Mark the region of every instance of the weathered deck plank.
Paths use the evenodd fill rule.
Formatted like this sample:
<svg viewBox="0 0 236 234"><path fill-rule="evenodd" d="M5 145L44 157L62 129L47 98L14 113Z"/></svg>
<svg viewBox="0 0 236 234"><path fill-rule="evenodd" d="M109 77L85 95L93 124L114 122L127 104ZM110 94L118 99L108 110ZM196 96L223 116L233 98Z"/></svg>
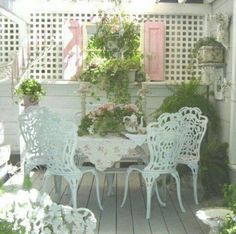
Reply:
<svg viewBox="0 0 236 234"><path fill-rule="evenodd" d="M114 194L110 196L107 196L107 183L105 182L104 190L103 194L102 203L104 211L101 216L100 223L99 233L108 234L116 234L116 188L117 187L113 186L113 190ZM115 181L116 179L116 175L114 179Z"/></svg>
<svg viewBox="0 0 236 234"><path fill-rule="evenodd" d="M189 206L189 200L187 200L187 197L182 195L182 199L184 207L186 211L185 213L181 212L178 202L177 197L176 191L172 191L174 192L169 192L169 196L172 201L173 206L174 206L186 232L187 233L196 234L200 234L205 233L200 229L196 220L195 214L193 214L191 209Z"/></svg>
<svg viewBox="0 0 236 234"><path fill-rule="evenodd" d="M147 199L143 197L142 188L140 185L140 183L139 178L137 173L132 173L130 176L129 182L131 207L132 211L133 219L134 233L136 234L151 233L151 230L150 226L149 221L146 220L146 210L145 199Z"/></svg>
<svg viewBox="0 0 236 234"><path fill-rule="evenodd" d="M97 201L96 192L96 184L94 179L92 184L90 197L87 208L93 211L94 214L97 220L97 233L99 233L100 226L100 222L102 213L99 208ZM99 174L99 184L100 190L101 202L103 198L103 193L106 191L104 190L105 184L105 176L102 172L102 174Z"/></svg>
<svg viewBox="0 0 236 234"><path fill-rule="evenodd" d="M133 220L132 211L130 201L130 197L128 193L126 204L122 209L120 206L123 199L124 192L125 176L124 174L121 174L117 176L117 219L117 234L130 234L134 233Z"/></svg>
<svg viewBox="0 0 236 234"><path fill-rule="evenodd" d="M167 189L167 206L164 208L159 205L155 196L152 199L152 205L151 218L149 221L145 219L146 211L146 196L145 185L140 186L140 181L138 175L134 173L130 175L129 191L126 202L123 208L119 208L123 198L124 189L125 175L123 174L119 174L115 176L113 188L114 188L114 195L110 196L107 196L107 186L105 176L102 172L99 174L100 192L102 203L104 210L100 212L96 198L96 189L94 177L90 175L85 175L78 189L78 207L87 207L95 214L97 221L97 234L165 234L169 233L178 234L205 234L209 231L208 227L200 222L195 216L196 210L200 209L202 205L195 205L193 201L191 188L182 186L182 200L187 213L182 213L179 207L175 189ZM41 189L43 176L43 171L31 172L31 180L33 183L33 188ZM70 195L67 190L68 185L64 179L62 181L62 193L60 197L60 203L68 205L70 200ZM7 188L12 187L20 187L20 182L23 181L23 174L13 176L4 186ZM47 191L54 201L56 198L53 177L49 179L47 186Z"/></svg>

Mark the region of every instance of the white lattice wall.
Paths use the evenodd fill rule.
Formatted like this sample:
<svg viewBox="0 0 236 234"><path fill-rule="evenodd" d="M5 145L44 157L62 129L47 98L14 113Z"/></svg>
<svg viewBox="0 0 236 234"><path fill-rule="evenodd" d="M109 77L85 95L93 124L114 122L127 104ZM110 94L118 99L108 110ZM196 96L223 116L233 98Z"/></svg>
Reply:
<svg viewBox="0 0 236 234"><path fill-rule="evenodd" d="M189 52L197 40L203 36L204 27L203 22L204 24L203 16L176 15L133 15L140 23L145 20L156 21L163 21L166 26L166 37L165 60L165 79L169 81L177 80L178 81L190 79L192 77L187 68L190 62ZM62 27L66 19L76 19L84 23L89 22L94 15L88 14L66 13L61 14L51 13L33 13L31 16L31 43L30 41L32 55L38 50L40 50L44 47L45 41L49 40L52 35L55 37L56 45L52 52L48 53L46 58L38 62L31 71L35 78L50 79L63 79L62 48ZM195 68L195 75L200 75L200 71Z"/></svg>
<svg viewBox="0 0 236 234"><path fill-rule="evenodd" d="M92 14L64 13L32 13L30 16L30 52L31 58L35 58L44 51L46 46L50 48L43 57L39 59L30 70L30 74L37 79L63 80L62 44L63 32L62 28L65 21L69 19L75 19L85 24L91 20L96 15ZM196 41L203 36L204 28L204 20L203 16L177 15L147 15L138 14L133 16L140 23L147 20L154 21L163 21L166 26L165 62L165 80L170 81L181 81L190 79L192 76L188 70L188 66L190 62L190 51ZM0 61L6 61L9 59L10 51L16 51L18 48L18 26L4 17L0 17L0 28L1 32L0 49ZM196 68L194 69L196 77L200 75L200 71Z"/></svg>
<svg viewBox="0 0 236 234"><path fill-rule="evenodd" d="M1 16L0 14L0 63L10 62L11 56L14 56L14 53L18 51L19 39L19 28L17 24L13 22L9 19L4 16Z"/></svg>

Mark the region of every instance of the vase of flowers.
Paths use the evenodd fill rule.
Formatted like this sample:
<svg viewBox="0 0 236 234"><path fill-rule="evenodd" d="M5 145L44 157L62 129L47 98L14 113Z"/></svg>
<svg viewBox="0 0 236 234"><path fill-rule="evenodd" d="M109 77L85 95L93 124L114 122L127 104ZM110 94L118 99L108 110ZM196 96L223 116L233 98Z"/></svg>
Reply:
<svg viewBox="0 0 236 234"><path fill-rule="evenodd" d="M137 117L139 122L140 120L143 115L136 105L132 104L125 104L105 103L107 104L100 105L83 117L79 126L78 133L79 137L80 136L88 134L98 134L102 136L103 136L109 133L118 134L125 130L123 119L126 116L130 116L134 113Z"/></svg>

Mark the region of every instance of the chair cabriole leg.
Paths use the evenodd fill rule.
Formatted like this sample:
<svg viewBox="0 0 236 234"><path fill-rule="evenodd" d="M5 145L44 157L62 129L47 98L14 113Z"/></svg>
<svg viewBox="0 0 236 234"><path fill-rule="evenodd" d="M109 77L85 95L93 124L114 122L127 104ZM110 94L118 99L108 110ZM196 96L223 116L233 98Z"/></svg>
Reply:
<svg viewBox="0 0 236 234"><path fill-rule="evenodd" d="M177 190L177 194L180 207L182 212L186 212L183 206L182 201L180 187L180 179L177 171L173 172L170 174L175 178Z"/></svg>

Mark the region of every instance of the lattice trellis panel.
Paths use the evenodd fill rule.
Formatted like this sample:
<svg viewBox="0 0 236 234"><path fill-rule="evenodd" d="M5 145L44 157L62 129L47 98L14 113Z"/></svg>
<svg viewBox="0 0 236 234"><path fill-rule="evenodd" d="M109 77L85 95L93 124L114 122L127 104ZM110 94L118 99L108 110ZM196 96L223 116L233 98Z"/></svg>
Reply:
<svg viewBox="0 0 236 234"><path fill-rule="evenodd" d="M173 15L146 15L144 20L157 21L162 21L166 24L165 45L165 80L174 81L182 81L191 79L193 75L195 76L200 76L200 70L195 66L193 70L193 74L189 69L189 65L191 62L190 56L191 50L196 42L203 36L204 27L203 22L203 16Z"/></svg>
<svg viewBox="0 0 236 234"><path fill-rule="evenodd" d="M19 29L17 24L4 16L1 16L0 14L0 63L2 63L9 62L17 51L18 51L19 41Z"/></svg>
<svg viewBox="0 0 236 234"><path fill-rule="evenodd" d="M44 51L46 46L49 48L45 56L38 60L32 68L31 73L35 78L46 79L63 79L62 42L63 32L62 28L65 21L69 19L75 19L85 23L89 22L94 15L89 14L67 13L32 13L31 16L30 45L31 57L34 57ZM163 21L166 26L165 62L165 80L170 81L180 81L189 80L192 76L188 69L188 65L190 64L190 52L194 44L199 38L203 37L204 25L203 16L175 15L143 15L139 14L133 16L139 22L148 20L153 21ZM200 76L200 71L196 68L194 70L196 76Z"/></svg>

